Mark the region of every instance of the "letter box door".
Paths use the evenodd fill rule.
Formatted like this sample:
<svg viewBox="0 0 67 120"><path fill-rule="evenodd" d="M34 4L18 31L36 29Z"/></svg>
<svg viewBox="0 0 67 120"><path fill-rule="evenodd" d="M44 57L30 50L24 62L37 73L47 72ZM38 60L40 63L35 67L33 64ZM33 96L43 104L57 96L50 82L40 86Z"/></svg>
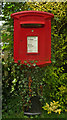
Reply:
<svg viewBox="0 0 67 120"><path fill-rule="evenodd" d="M49 26L50 22L51 21L44 21L43 23L35 24L33 23L29 24L31 23L24 24L20 24L21 28L21 32L20 33L21 40L19 45L20 45L19 47L20 51L19 49L20 54L19 52L20 60L22 57L22 61L27 60L39 60L43 61L44 60L48 60L49 58L49 54L47 54L49 49L51 48L48 48L52 46L49 46L51 38L49 37L51 36L50 33L50 24ZM48 40L49 38L49 42Z"/></svg>
<svg viewBox="0 0 67 120"><path fill-rule="evenodd" d="M42 60L44 56L43 57L44 52L45 44L42 44L40 40L41 38L43 41L44 37L44 27L42 26L40 27L38 26L43 24L26 24L25 26L21 25L21 34L20 35L22 40L20 42L20 48L19 46L21 52L22 51L21 53L20 51L20 59L22 55L25 61L26 59L29 60L36 60L34 59L39 60L41 56ZM40 52L42 51L42 56ZM42 45L42 48L39 47Z"/></svg>

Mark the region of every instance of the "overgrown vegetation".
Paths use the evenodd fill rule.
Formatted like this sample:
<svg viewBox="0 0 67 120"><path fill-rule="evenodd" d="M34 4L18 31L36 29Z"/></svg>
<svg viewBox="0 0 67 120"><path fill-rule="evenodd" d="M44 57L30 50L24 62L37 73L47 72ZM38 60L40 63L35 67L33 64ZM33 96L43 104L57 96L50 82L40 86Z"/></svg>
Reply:
<svg viewBox="0 0 67 120"><path fill-rule="evenodd" d="M5 44L5 42L9 43L8 42L10 43L7 45L4 44L2 48L4 52L7 51L8 53L8 57L6 62L3 57L2 63L3 65L2 70L3 80L2 78L3 84L3 118L8 118L8 116L12 116L11 115L16 118L19 117L20 118L24 117L23 113L24 109L25 106L27 111L31 106L31 97L34 96L39 95L40 97L41 105L45 107L46 103L50 104L50 102L55 101L55 102L59 101L59 105L61 110L61 114L62 114L67 111L66 104L67 106L67 101L66 103L67 97L67 84L66 86L67 79L66 66L67 62L66 58L67 36L66 38L67 33L66 28L66 8L67 10L66 2L62 3L63 2L58 3L50 2L44 2L46 3L40 2L33 2L13 3L14 2L7 3L6 1L6 3L2 10L4 15L3 20L7 21L6 22L4 25L4 28L7 28L2 30L2 40ZM33 68L29 66L31 65L28 63L27 62L27 67L24 63L23 66L19 60L17 65L15 62L14 64L13 55L13 21L10 16L13 13L20 11L26 11L24 10L29 10L44 11L49 12L54 14L54 20L52 20L52 26L51 40L52 45L51 49L52 57L52 61L51 65L44 67L40 68L37 66L36 65L36 61L30 61L33 66L35 65L37 67ZM45 114L43 109L41 117L45 117ZM30 78L29 79L29 74L32 77ZM5 71L9 72L5 74ZM48 116L46 117L50 117L52 116Z"/></svg>

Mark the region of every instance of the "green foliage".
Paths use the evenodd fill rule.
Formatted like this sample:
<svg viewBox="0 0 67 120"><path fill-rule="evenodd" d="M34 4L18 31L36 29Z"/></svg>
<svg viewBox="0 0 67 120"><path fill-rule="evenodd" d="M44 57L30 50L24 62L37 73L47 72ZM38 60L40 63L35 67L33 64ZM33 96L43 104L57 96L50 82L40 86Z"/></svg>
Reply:
<svg viewBox="0 0 67 120"><path fill-rule="evenodd" d="M52 102L50 102L50 106L47 102L46 105L47 106L42 107L43 109L48 111L48 115L49 114L52 112L59 113L60 114L61 113L61 109L58 108L62 106L59 105L59 101L55 102L55 101Z"/></svg>
<svg viewBox="0 0 67 120"><path fill-rule="evenodd" d="M67 63L66 57L67 41L66 34L67 36L66 26L67 22L66 24L66 2L62 3L62 2L24 2L18 4L18 3L11 2L7 3L7 1L5 5L3 8L3 16L4 14L3 20L7 21L6 22L4 25L4 29L2 31L2 40L4 44L3 48L3 51L7 50L8 54L8 58L7 61L2 60L3 68L2 66L3 82L3 117L7 110L9 115L10 114L12 113L12 117L16 110L17 108L17 113L18 115L20 111L18 110L24 111L24 109L25 107L27 111L31 106L31 97L34 96L39 95L42 106L47 102L48 104L52 101L59 101L62 110L66 110L66 97L67 85L66 87L67 74L65 70L66 69L65 67ZM18 63L14 63L13 56L13 21L10 16L13 13L21 11L25 11L23 10L31 10L44 11L49 12L54 14L54 19L52 20L51 27L51 58L52 62L51 65L44 67L41 68L35 65L37 61L30 61L28 64L26 60L22 66L21 61L18 61ZM29 76L30 76L32 80L31 85L29 90ZM17 97L13 103L13 101L9 103L9 100L12 99L14 100L14 97L12 96L17 96ZM6 77L4 73L5 69L8 73L8 74ZM21 111L21 113L19 116L24 117ZM5 45L5 42L10 43L7 45ZM7 62L8 66L4 67ZM20 99L19 101L18 97L19 95ZM17 115L14 117L18 117ZM16 101L17 98L18 101ZM16 106L15 104L16 102ZM13 114L12 112L13 110Z"/></svg>
<svg viewBox="0 0 67 120"><path fill-rule="evenodd" d="M65 110L66 110L67 100L67 86L60 85L62 86L58 88L60 90L56 93L56 97L59 101L62 106L62 109Z"/></svg>
<svg viewBox="0 0 67 120"><path fill-rule="evenodd" d="M5 114L3 114L3 118L23 118L24 116L24 112L22 110L22 99L20 95L12 95L11 97L6 100L3 104L3 111L1 111Z"/></svg>

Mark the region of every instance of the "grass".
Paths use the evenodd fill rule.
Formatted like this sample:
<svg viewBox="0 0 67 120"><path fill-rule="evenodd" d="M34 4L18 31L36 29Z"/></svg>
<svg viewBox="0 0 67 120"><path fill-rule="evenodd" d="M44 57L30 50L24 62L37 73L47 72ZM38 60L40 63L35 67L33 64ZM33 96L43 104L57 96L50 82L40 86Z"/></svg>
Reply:
<svg viewBox="0 0 67 120"><path fill-rule="evenodd" d="M66 115L66 113L62 113L60 114L54 113L48 114L48 113L44 111L43 110L41 115L30 116L30 118L40 118L38 119L43 118L55 118L53 119L57 118L61 119L59 118L63 119L67 118ZM15 113L11 112L10 114L5 112L5 113L2 114L2 119L5 120L3 119L14 118L29 118L29 116L24 115L23 111L19 113Z"/></svg>
<svg viewBox="0 0 67 120"><path fill-rule="evenodd" d="M39 120L43 118L43 120L47 119L47 120L51 119L49 120L56 120L54 119L59 120L66 120L67 117L66 112L60 114L56 113L54 113L48 114L47 111L43 110L42 111L41 115L29 116L31 117L24 115L24 112L22 110L22 106L21 97L17 96L19 97L15 97L14 95L14 99L10 99L7 101L7 105L6 103L3 103L3 107L4 105L2 112L2 120L10 120L8 119L13 120L14 117L14 120L18 118L20 120L22 117L23 119L24 120L28 118L32 118L30 119L34 118L32 119L36 120L34 119Z"/></svg>

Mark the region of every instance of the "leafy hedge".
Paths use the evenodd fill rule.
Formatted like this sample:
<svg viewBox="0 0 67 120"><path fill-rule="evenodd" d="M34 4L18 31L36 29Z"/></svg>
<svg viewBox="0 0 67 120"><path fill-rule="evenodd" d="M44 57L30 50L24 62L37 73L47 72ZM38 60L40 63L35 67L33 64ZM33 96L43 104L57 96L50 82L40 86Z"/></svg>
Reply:
<svg viewBox="0 0 67 120"><path fill-rule="evenodd" d="M67 34L66 27L66 6L66 2L56 2L44 2L46 3L40 2L32 2L14 3L7 3L6 1L6 3L2 10L3 10L3 16L4 14L3 20L7 21L6 22L3 27L7 29L2 30L2 41L5 42L9 42L9 45L6 46L5 43L2 49L3 49L3 51L7 50L8 54L8 58L7 61L2 60L3 66L3 113L5 113L8 109L8 113L10 113L10 110L13 109L11 105L9 104L8 104L10 99L14 99L14 98L16 95L18 100L18 96L19 94L18 106L18 110L15 112L18 112L20 105L21 110L23 109L24 112L24 108L26 105L26 110L28 110L31 106L31 96L35 96L39 95L42 106L45 106L46 102L48 102L48 104L54 100L55 101L59 101L59 103L61 106L61 111L66 111L66 106L67 102L66 101L67 97L66 95L67 91L67 87L66 83L67 78L66 67L65 67L67 62L66 57L67 42L66 35ZM20 11L26 11L24 10L29 10L44 11L49 12L54 14L54 20L52 20L52 26L51 24L52 29L51 36L51 49L52 59L51 57L52 62L51 65L41 68L40 68L37 66L35 61L30 61L31 63L32 64L36 66L35 68L31 68L29 64L30 63L27 63L28 67L27 68L25 64L23 65L20 64L20 61L18 61L18 64L14 63L13 58L13 21L10 16L13 13ZM8 73L5 77L4 70L8 71ZM7 64L7 66L6 67L3 65ZM29 73L31 77L30 79L29 77ZM14 102L10 103L13 104L14 104ZM29 88L29 84L31 85ZM26 64L26 61L25 62Z"/></svg>

